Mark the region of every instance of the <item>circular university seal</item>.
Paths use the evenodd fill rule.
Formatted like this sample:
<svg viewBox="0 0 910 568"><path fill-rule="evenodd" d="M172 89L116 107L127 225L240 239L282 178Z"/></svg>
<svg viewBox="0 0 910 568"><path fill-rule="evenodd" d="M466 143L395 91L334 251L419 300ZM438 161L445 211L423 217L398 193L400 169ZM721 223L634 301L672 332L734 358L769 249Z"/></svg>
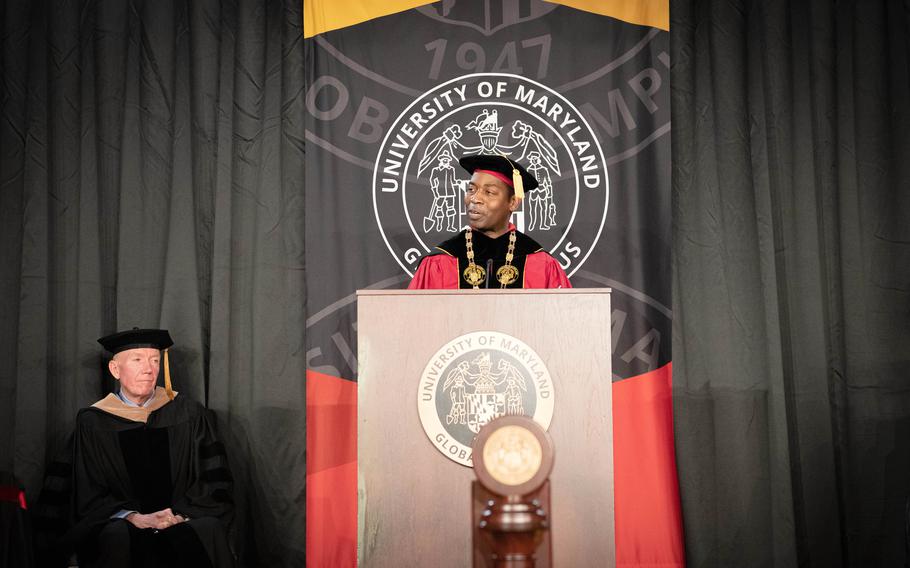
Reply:
<svg viewBox="0 0 910 568"><path fill-rule="evenodd" d="M531 417L545 429L549 427L554 409L554 391L552 379L544 363L532 348L517 338L496 331L479 331L460 336L443 345L428 362L420 378L418 389L418 412L425 433L436 448L450 459L466 466L472 466L472 442L482 426L498 417L508 415L522 415Z"/></svg>
<svg viewBox="0 0 910 568"><path fill-rule="evenodd" d="M396 260L408 274L413 274L422 255L465 225L464 196L470 177L457 163L459 156L476 154L503 155L521 164L540 181L540 187L529 192L512 219L519 230L530 235L557 259L570 276L585 262L602 232L609 202L609 184L606 164L599 140L581 112L565 97L541 83L517 75L502 73L475 73L451 79L422 94L399 115L386 134L376 160L373 177L374 210L383 239Z"/></svg>

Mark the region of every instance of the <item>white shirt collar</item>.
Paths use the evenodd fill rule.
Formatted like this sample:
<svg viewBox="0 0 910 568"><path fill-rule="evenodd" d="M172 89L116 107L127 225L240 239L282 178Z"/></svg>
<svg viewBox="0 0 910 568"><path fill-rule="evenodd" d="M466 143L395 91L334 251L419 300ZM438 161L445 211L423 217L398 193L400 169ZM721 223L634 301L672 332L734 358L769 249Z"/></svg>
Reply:
<svg viewBox="0 0 910 568"><path fill-rule="evenodd" d="M115 395L125 404L132 407L147 407L151 404L155 397L153 392L152 396L144 403L140 405L134 402L122 394L119 390Z"/></svg>

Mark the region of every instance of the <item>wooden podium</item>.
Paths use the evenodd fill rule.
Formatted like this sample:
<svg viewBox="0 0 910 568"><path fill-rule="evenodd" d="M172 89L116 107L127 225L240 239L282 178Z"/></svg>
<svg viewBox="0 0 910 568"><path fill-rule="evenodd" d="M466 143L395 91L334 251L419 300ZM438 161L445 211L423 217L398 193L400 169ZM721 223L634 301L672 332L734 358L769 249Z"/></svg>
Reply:
<svg viewBox="0 0 910 568"><path fill-rule="evenodd" d="M610 289L563 289L559 290L392 291L366 290L358 291L358 559L361 567L435 566L444 567L486 566L473 557L471 483L475 478L463 442L489 409L514 409L518 406L537 421L549 421L548 431L555 443L555 465L550 478L550 533L552 558L538 558L538 566L615 566L614 537Z"/></svg>

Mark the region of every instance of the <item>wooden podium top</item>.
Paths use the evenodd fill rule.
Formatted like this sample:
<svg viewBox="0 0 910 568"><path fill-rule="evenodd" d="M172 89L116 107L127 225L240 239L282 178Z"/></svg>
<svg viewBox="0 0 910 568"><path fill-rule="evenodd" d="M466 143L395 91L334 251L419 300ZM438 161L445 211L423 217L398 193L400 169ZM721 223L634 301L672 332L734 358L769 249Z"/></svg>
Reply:
<svg viewBox="0 0 910 568"><path fill-rule="evenodd" d="M476 290L470 289L445 290L441 289L420 290L382 289L361 289L356 291L357 296L415 295L457 295L461 294L468 295L473 294L516 295L559 294L611 294L612 288L558 288L556 289L480 289Z"/></svg>

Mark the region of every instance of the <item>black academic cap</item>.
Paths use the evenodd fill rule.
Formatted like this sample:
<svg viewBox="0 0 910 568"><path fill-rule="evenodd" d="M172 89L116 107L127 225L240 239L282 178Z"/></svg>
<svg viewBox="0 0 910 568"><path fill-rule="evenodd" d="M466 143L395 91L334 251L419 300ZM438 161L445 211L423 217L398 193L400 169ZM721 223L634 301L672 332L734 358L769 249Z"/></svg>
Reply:
<svg viewBox="0 0 910 568"><path fill-rule="evenodd" d="M172 346L173 342L167 330L133 328L133 329L120 332L100 338L98 341L105 349L113 354L129 349L142 348L152 348L162 350Z"/></svg>
<svg viewBox="0 0 910 568"><path fill-rule="evenodd" d="M539 184L537 179L525 170L521 164L502 155L485 155L481 154L465 156L459 159L459 164L469 173L473 174L476 169L496 172L504 176L508 179L512 179L516 197L524 198L524 191L529 191L537 188Z"/></svg>
<svg viewBox="0 0 910 568"><path fill-rule="evenodd" d="M130 349L143 348L152 348L164 351L164 365L165 387L169 399L173 400L175 395L172 386L169 367L168 348L174 344L167 330L134 328L130 330L123 331L98 339L98 341L105 349L114 354Z"/></svg>

